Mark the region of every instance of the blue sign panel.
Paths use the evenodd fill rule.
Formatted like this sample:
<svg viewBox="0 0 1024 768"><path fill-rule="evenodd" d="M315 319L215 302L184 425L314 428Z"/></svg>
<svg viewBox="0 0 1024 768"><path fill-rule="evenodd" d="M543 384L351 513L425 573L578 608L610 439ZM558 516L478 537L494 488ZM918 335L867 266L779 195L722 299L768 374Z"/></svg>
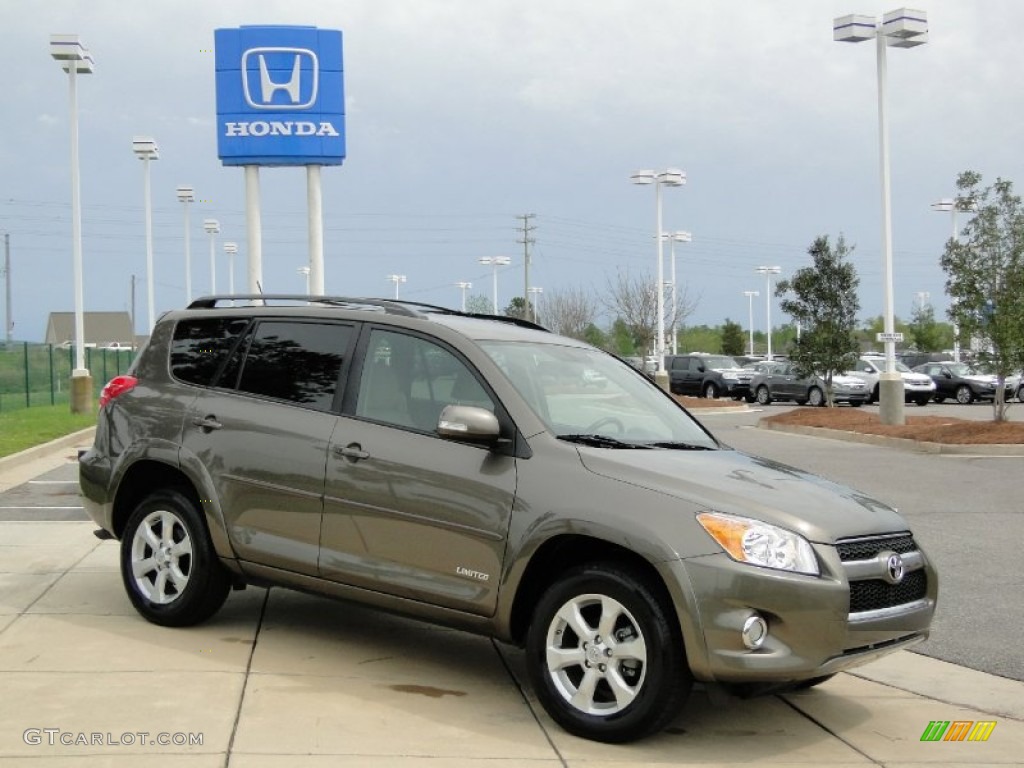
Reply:
<svg viewBox="0 0 1024 768"><path fill-rule="evenodd" d="M216 95L218 142L218 155L224 165L340 165L345 157L344 101L341 32L308 26L243 26L236 29L215 29Z"/></svg>

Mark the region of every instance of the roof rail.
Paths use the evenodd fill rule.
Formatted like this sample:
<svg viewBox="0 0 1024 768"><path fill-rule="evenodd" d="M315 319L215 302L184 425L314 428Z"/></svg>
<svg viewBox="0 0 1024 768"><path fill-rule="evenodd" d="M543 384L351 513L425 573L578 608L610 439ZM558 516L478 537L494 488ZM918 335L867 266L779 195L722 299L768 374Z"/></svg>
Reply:
<svg viewBox="0 0 1024 768"><path fill-rule="evenodd" d="M365 308L375 308L391 314L413 317L422 317L429 313L437 313L483 319L508 323L527 328L548 332L548 329L536 323L512 316L464 312L433 304L413 301L360 297L320 296L300 294L225 294L204 296L194 300L188 305L187 309L212 309L217 307L219 303L230 301L259 302L265 305L268 302L293 302L305 304L313 303L352 309Z"/></svg>

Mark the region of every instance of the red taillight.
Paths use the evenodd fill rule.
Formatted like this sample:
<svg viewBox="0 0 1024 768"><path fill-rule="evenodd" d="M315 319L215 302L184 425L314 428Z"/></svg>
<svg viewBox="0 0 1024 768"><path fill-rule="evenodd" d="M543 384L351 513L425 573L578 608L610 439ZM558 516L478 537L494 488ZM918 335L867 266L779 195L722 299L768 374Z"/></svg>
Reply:
<svg viewBox="0 0 1024 768"><path fill-rule="evenodd" d="M99 400L99 407L102 408L112 400L134 388L139 381L136 377L129 375L122 375L114 378L107 383L102 390Z"/></svg>

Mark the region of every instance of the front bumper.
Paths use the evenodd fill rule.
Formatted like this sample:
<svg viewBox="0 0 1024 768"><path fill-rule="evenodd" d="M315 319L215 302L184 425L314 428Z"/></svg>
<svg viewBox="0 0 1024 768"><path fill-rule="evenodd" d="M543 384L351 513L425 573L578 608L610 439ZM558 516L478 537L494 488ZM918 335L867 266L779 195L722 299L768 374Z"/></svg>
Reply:
<svg viewBox="0 0 1024 768"><path fill-rule="evenodd" d="M689 596L699 618L682 620L689 664L698 679L729 684L778 683L810 679L863 664L884 654L918 643L928 637L937 597L937 574L922 552L905 555L908 571L927 584L924 594L902 603L873 610L851 610L851 580L871 581L885 569L885 561L876 558L852 564L841 562L835 547L814 544L823 573L818 578L737 563L724 553L693 558L671 564L683 584L689 584ZM766 621L769 633L763 645L753 651L744 645L741 633L745 621L756 614ZM688 636L685 629L700 626Z"/></svg>

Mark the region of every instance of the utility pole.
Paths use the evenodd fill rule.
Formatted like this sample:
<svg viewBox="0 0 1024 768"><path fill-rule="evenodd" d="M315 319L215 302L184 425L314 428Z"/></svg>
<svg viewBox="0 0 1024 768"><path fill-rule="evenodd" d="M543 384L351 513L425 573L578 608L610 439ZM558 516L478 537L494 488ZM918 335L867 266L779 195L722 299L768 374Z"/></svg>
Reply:
<svg viewBox="0 0 1024 768"><path fill-rule="evenodd" d="M534 244L536 240L530 237L530 233L538 228L530 224L531 220L535 218L536 214L529 213L517 216L515 217L522 221L522 239L515 241L524 245L524 290L523 294L524 304L524 319L529 319L530 314L529 307L529 290L530 286L529 271L531 258L530 253L530 245Z"/></svg>
<svg viewBox="0 0 1024 768"><path fill-rule="evenodd" d="M10 237L9 233L4 233L4 243L5 257L4 262L5 288L5 340L6 348L10 350L12 343L13 324L12 313L11 265L10 260Z"/></svg>
<svg viewBox="0 0 1024 768"><path fill-rule="evenodd" d="M136 284L136 277L133 273L130 277L131 293L131 299L130 303L131 311L132 341L132 349L135 345L135 335L137 334L136 325L136 294L135 290Z"/></svg>

